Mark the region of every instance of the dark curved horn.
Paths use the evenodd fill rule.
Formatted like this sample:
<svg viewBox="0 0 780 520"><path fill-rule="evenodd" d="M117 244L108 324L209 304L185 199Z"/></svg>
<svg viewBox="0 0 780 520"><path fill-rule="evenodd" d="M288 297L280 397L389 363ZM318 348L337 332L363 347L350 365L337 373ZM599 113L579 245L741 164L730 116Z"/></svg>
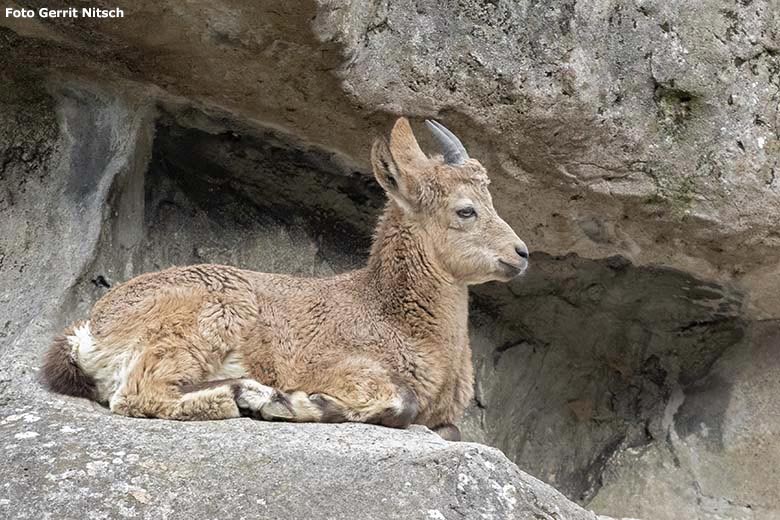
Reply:
<svg viewBox="0 0 780 520"><path fill-rule="evenodd" d="M464 163L469 157L465 148L457 137L445 127L436 121L432 120L426 120L425 123L432 134L441 147L444 159L447 164L459 165Z"/></svg>

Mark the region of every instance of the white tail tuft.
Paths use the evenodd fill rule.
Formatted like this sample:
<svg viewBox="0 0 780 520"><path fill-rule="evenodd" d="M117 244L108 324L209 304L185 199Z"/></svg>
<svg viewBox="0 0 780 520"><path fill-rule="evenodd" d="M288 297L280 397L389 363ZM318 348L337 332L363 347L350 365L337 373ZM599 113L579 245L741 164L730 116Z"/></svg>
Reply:
<svg viewBox="0 0 780 520"><path fill-rule="evenodd" d="M81 324L73 330L73 334L67 336L67 341L71 348L70 356L74 362L78 362L79 358L89 354L93 351L95 346L92 334L91 333L88 320Z"/></svg>

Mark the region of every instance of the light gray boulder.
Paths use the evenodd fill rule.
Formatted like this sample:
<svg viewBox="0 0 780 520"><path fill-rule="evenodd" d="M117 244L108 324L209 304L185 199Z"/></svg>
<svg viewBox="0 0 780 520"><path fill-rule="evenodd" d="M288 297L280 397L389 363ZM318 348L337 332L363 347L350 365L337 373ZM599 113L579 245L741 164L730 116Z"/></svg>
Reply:
<svg viewBox="0 0 780 520"><path fill-rule="evenodd" d="M397 430L365 425L274 424L242 419L205 423L185 423L117 417L84 402L69 402L26 390L27 399L4 403L0 410L0 445L3 474L0 478L0 514L7 519L145 518L152 519L264 518L273 519L545 519L596 520L596 515L580 508L549 486L517 469L500 451L476 443L447 443L426 429Z"/></svg>

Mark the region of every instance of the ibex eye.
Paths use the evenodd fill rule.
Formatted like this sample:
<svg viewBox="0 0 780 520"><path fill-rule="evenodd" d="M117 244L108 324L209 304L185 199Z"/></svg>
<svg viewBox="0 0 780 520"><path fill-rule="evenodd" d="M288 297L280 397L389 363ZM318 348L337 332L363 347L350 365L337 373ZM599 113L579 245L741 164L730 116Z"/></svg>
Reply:
<svg viewBox="0 0 780 520"><path fill-rule="evenodd" d="M457 210L456 212L459 217L464 219L469 218L476 216L476 212L474 208L472 207L467 207Z"/></svg>

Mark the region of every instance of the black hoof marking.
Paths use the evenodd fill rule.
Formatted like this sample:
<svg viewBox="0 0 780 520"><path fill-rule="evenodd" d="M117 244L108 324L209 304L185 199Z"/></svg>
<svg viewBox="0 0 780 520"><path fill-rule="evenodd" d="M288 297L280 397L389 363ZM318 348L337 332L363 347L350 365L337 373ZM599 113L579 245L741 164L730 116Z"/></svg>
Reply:
<svg viewBox="0 0 780 520"><path fill-rule="evenodd" d="M258 413L265 421L285 421L294 420L295 414L291 400L285 392L275 391L268 403L264 405Z"/></svg>
<svg viewBox="0 0 780 520"><path fill-rule="evenodd" d="M320 422L329 423L344 422L346 419L341 406L336 402L323 394L316 393L309 395L310 402L316 406L320 410L321 414Z"/></svg>

